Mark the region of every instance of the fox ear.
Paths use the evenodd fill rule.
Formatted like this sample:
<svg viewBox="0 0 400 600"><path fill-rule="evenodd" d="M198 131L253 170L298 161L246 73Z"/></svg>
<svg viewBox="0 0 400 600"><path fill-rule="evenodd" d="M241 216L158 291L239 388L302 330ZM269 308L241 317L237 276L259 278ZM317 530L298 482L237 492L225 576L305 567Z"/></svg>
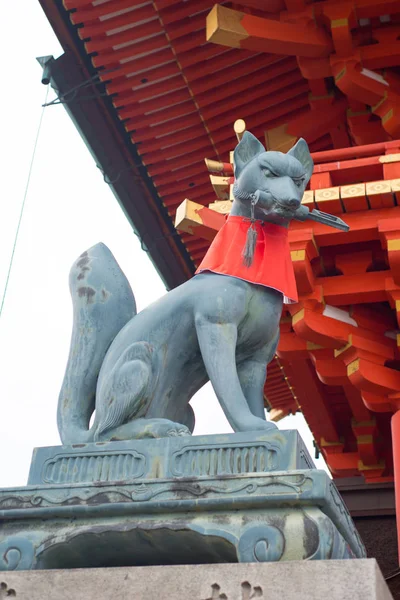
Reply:
<svg viewBox="0 0 400 600"><path fill-rule="evenodd" d="M297 159L303 166L305 170L307 178L307 184L311 176L313 171L314 165L312 158L310 154L308 146L306 142L302 137L297 142L287 153Z"/></svg>
<svg viewBox="0 0 400 600"><path fill-rule="evenodd" d="M234 173L236 180L246 164L256 156L261 153L265 152L265 148L254 135L247 131L245 131L241 140L234 150Z"/></svg>

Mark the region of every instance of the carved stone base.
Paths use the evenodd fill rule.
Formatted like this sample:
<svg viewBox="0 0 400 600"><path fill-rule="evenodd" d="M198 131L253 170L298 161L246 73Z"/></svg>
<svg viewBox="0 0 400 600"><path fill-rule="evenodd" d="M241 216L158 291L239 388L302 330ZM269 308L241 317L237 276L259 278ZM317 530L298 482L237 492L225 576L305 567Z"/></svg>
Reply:
<svg viewBox="0 0 400 600"><path fill-rule="evenodd" d="M111 600L141 599L150 600L181 600L185 599L202 600L320 600L326 598L330 600L394 600L374 559L353 561L337 561L295 562L241 565L237 564L221 564L142 567L109 569L85 569L3 573L0 578L0 599L14 597L18 600Z"/></svg>
<svg viewBox="0 0 400 600"><path fill-rule="evenodd" d="M103 443L35 449L28 487L0 490L0 518L3 522L0 534L0 570L69 568L233 562L263 562L311 559L365 557L364 548L335 486L325 472L316 470L297 432L259 433Z"/></svg>

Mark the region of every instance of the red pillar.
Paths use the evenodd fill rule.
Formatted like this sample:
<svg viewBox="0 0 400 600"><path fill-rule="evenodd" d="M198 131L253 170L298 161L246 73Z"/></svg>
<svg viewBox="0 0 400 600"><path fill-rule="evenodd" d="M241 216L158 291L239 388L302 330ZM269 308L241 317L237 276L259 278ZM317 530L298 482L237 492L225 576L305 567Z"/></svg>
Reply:
<svg viewBox="0 0 400 600"><path fill-rule="evenodd" d="M391 421L392 433L393 456L394 466L395 497L397 530L398 545L399 557L399 565L400 563L400 493L400 410L397 410L394 414Z"/></svg>

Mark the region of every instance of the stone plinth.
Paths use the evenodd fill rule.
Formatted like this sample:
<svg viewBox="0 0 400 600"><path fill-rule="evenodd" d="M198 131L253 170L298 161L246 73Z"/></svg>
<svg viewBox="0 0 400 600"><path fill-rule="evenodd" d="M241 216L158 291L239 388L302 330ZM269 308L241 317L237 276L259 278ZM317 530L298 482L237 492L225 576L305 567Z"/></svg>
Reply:
<svg viewBox="0 0 400 600"><path fill-rule="evenodd" d="M315 468L312 460L302 440L297 431L283 431L275 430L268 433L242 433L218 435L174 437L117 442L102 442L87 444L38 448L34 450L28 482L28 485L45 484L67 484L122 481L129 482L169 478L194 478L208 476L215 477L231 475L237 476L258 472L284 471Z"/></svg>
<svg viewBox="0 0 400 600"><path fill-rule="evenodd" d="M166 566L162 567L138 567L106 569L90 569L3 573L0 577L3 594L0 586L0 598L15 597L19 600L108 600L144 599L149 600L167 599L172 600L248 600L252 599L279 600L320 600L326 598L330 600L393 600L390 593L374 559L353 561L315 561L243 565L235 564Z"/></svg>
<svg viewBox="0 0 400 600"><path fill-rule="evenodd" d="M260 562L363 557L365 551L348 512L334 484L324 471L316 470L297 432L256 433L103 443L36 449L27 487L0 490L0 570L44 569L235 562Z"/></svg>

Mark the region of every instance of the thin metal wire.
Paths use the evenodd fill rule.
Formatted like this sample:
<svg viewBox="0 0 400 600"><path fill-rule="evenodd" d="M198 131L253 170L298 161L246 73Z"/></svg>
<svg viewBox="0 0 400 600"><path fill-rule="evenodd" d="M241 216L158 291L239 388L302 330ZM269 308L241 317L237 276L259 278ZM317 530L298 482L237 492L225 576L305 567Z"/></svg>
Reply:
<svg viewBox="0 0 400 600"><path fill-rule="evenodd" d="M397 569L397 570L391 573L385 577L385 581L391 580L392 579L400 575L400 569Z"/></svg>
<svg viewBox="0 0 400 600"><path fill-rule="evenodd" d="M121 175L127 171L128 171L132 170L136 168L140 169L144 169L145 165L137 163L134 163L129 166L121 170L111 179L105 172L100 165L96 164L96 167L99 169L103 176L104 181L109 185L112 185L116 183L120 179ZM134 178L140 181L142 181L141 180L140 176L134 176Z"/></svg>
<svg viewBox="0 0 400 600"><path fill-rule="evenodd" d="M42 105L43 107L61 104L71 103L76 100L79 101L110 95L106 92L102 93L99 92L93 95L85 96L78 96L79 91L88 87L104 84L104 81L100 79L100 77L116 71L120 68L116 66L116 68L105 70L95 74L77 85L72 87L56 98L48 103L46 102Z"/></svg>
<svg viewBox="0 0 400 600"><path fill-rule="evenodd" d="M1 317L4 305L8 287L11 272L19 234L19 232L23 216L32 171L37 147L38 142L46 104L50 86L47 86L45 100L40 117L37 131L32 154L28 174L22 203L16 231L7 275L0 310L0 317Z"/></svg>

